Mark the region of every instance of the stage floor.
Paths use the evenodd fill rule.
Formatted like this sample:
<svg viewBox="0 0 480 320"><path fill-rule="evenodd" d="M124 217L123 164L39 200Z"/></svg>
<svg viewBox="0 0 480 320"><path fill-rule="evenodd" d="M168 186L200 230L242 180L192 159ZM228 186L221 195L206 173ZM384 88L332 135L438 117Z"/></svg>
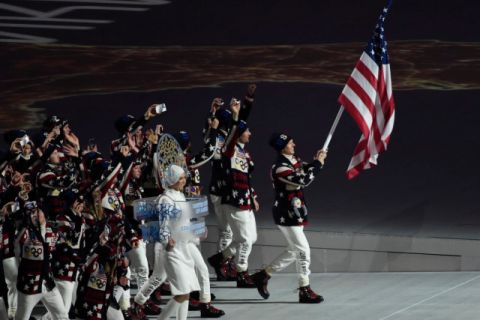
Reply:
<svg viewBox="0 0 480 320"><path fill-rule="evenodd" d="M480 272L447 272L435 273L429 272L391 273L331 273L311 275L311 287L324 296L325 301L318 305L306 305L297 303L296 278L295 274L276 274L269 283L270 299L264 300L260 297L255 289L236 289L233 282L220 282L212 281L212 292L218 297L214 304L225 311L226 315L221 319L256 319L260 320L287 319L357 320L361 319L376 320L429 320L468 320L477 319L480 312L480 305L477 300L480 295ZM191 311L188 318L199 318L199 311ZM35 313L37 317L44 311L36 307Z"/></svg>

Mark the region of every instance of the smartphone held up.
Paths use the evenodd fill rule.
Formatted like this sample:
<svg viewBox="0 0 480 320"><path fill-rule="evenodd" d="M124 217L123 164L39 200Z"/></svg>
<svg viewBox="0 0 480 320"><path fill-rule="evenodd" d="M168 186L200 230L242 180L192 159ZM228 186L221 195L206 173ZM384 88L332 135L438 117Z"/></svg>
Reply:
<svg viewBox="0 0 480 320"><path fill-rule="evenodd" d="M168 110L167 109L167 108L165 103L162 103L158 104L154 104L155 108L155 112L156 114L160 114Z"/></svg>

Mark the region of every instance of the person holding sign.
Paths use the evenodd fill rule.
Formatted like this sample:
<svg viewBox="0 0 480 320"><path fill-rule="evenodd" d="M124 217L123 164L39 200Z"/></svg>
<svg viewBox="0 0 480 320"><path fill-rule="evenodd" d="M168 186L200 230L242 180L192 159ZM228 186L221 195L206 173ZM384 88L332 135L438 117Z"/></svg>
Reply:
<svg viewBox="0 0 480 320"><path fill-rule="evenodd" d="M159 236L161 242L165 250L165 268L170 284L173 297L167 304L163 310L159 318L160 320L167 319L172 315L176 315L176 319L186 319L188 314L188 307L189 293L201 289L196 276L194 259L190 253L189 240L176 239L175 230L169 228L168 223L169 220L177 219L181 214L181 206L179 203L187 202L183 192L186 182L186 175L184 170L179 166L173 164L168 166L162 178L166 188L163 194L158 198L157 202L159 210L159 220L160 225Z"/></svg>

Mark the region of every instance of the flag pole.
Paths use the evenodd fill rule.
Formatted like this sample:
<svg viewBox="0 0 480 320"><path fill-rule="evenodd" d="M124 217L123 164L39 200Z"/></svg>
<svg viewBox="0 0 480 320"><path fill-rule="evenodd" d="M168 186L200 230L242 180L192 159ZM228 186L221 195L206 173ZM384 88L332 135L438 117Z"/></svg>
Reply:
<svg viewBox="0 0 480 320"><path fill-rule="evenodd" d="M342 107L341 105L334 121L327 137L321 150L328 151L328 147L330 143L337 126L340 119L343 113L344 109L343 105Z"/></svg>

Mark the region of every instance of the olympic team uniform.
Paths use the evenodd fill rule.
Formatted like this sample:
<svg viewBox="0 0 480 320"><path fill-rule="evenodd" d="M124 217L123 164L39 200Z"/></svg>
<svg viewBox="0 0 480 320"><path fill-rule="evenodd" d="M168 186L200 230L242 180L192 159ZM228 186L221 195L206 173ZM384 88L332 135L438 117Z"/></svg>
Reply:
<svg viewBox="0 0 480 320"><path fill-rule="evenodd" d="M57 236L48 225L41 226L39 229L30 225L21 230L17 239L18 252L20 255L20 260L17 284L18 293L17 310L15 320L28 320L36 304L41 301L55 320L68 320L68 312L65 308L63 299L55 284L51 271L51 252L55 249L55 245Z"/></svg>

